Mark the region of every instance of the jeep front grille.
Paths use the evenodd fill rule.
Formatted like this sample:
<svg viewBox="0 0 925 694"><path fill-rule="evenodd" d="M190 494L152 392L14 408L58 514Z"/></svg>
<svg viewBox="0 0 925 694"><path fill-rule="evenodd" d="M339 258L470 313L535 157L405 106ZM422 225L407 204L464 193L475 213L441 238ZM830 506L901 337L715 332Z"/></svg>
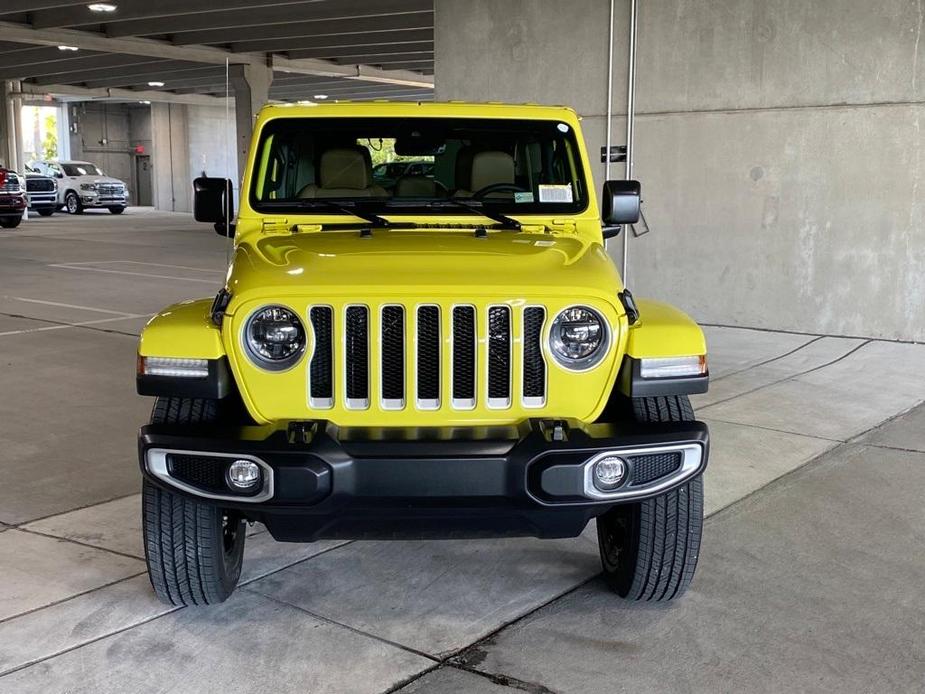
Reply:
<svg viewBox="0 0 925 694"><path fill-rule="evenodd" d="M475 371L476 367L477 339L475 309L471 306L458 306L453 308L452 347L452 369L453 399L452 406L457 409L474 409L477 400Z"/></svg>
<svg viewBox="0 0 925 694"><path fill-rule="evenodd" d="M535 306L524 309L523 350L523 377L522 388L525 407L540 407L545 404L546 386L546 366L542 353L542 329L545 318L545 308Z"/></svg>
<svg viewBox="0 0 925 694"><path fill-rule="evenodd" d="M337 312L331 306L311 306L308 311L314 345L308 365L308 392L310 409L332 409L338 401L351 410L366 409L372 405L384 410L400 410L409 407L419 410L473 410L480 404L492 409L509 409L515 404L535 408L546 405L547 369L541 344L546 311L541 305L514 310L508 304L496 304L480 309L470 305L447 306L434 304L411 306L389 303L377 306L349 305ZM444 374L448 374L449 384L443 383Z"/></svg>
<svg viewBox="0 0 925 694"><path fill-rule="evenodd" d="M347 306L345 313L345 355L344 366L347 407L351 409L366 409L369 405L369 309L365 306Z"/></svg>
<svg viewBox="0 0 925 694"><path fill-rule="evenodd" d="M404 307L395 305L382 306L381 313L381 363L380 367L381 381L381 401L383 409L402 409L405 403L404 342Z"/></svg>
<svg viewBox="0 0 925 694"><path fill-rule="evenodd" d="M316 306L311 308L309 314L315 338L315 346L309 368L309 392L310 404L311 408L326 409L333 406L333 309L328 306Z"/></svg>
<svg viewBox="0 0 925 694"><path fill-rule="evenodd" d="M510 308L506 306L491 306L488 310L488 358L487 367L488 405L493 408L505 408L510 406L511 402L510 396L511 390L510 376L511 372L511 339Z"/></svg>
<svg viewBox="0 0 925 694"><path fill-rule="evenodd" d="M416 404L421 409L438 409L440 405L440 378L441 364L440 309L436 306L420 306L417 310L417 361L416 365L417 383Z"/></svg>

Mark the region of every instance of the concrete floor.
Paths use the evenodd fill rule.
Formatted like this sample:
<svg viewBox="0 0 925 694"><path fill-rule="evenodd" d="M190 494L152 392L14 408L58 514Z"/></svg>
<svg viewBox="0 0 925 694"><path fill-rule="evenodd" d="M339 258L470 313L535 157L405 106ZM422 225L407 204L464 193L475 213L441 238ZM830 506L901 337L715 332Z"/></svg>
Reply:
<svg viewBox="0 0 925 694"><path fill-rule="evenodd" d="M925 406L925 345L708 327L713 385L694 405L712 428L713 451L706 482L708 518L699 573L687 597L669 609L625 605L604 591L592 532L571 541L518 540L441 542L278 544L258 528L248 541L243 585L228 603L217 608L172 610L155 601L143 572L134 436L152 403L133 394L135 337L149 314L174 300L214 294L222 278L227 242L185 217L130 208L121 218L103 214L35 219L0 235L0 516L0 692L407 692L820 691L922 691L925 687L925 531Z"/></svg>

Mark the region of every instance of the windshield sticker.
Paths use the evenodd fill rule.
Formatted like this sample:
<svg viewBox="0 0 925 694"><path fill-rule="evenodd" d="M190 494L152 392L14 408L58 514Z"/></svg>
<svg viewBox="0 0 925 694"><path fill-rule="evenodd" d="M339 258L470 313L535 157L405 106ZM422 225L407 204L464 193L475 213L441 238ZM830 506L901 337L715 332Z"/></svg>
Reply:
<svg viewBox="0 0 925 694"><path fill-rule="evenodd" d="M514 192L514 203L534 203L534 196L532 190L527 192Z"/></svg>
<svg viewBox="0 0 925 694"><path fill-rule="evenodd" d="M538 185L539 199L540 203L573 203L573 197L571 184L542 184Z"/></svg>

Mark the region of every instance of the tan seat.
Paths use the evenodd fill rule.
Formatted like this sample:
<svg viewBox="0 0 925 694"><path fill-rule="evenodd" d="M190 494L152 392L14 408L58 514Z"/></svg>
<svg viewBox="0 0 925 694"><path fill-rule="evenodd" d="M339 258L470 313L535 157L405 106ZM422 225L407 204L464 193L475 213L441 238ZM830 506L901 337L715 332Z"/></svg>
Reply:
<svg viewBox="0 0 925 694"><path fill-rule="evenodd" d="M402 176L397 181L394 190L394 197L414 197L431 198L438 197L438 187L434 179L424 176Z"/></svg>
<svg viewBox="0 0 925 694"><path fill-rule="evenodd" d="M513 157L505 152L493 150L479 152L473 155L469 185L469 190L460 190L456 192L455 196L468 197L491 185L515 183L515 163ZM489 193L488 197L501 196L510 196L509 192L500 191L495 193Z"/></svg>
<svg viewBox="0 0 925 694"><path fill-rule="evenodd" d="M357 147L334 148L327 150L322 154L319 168L318 183L306 185L299 191L298 198L347 197L386 197L387 193L382 187L373 184L371 163L367 148Z"/></svg>

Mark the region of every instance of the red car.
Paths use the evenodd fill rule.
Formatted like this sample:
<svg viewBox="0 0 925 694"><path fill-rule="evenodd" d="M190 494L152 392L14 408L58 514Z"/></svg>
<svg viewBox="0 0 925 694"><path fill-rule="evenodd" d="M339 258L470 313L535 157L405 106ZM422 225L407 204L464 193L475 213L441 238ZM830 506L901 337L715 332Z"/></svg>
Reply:
<svg viewBox="0 0 925 694"><path fill-rule="evenodd" d="M15 228L20 224L27 202L23 182L20 176L14 172L0 168L0 228Z"/></svg>

